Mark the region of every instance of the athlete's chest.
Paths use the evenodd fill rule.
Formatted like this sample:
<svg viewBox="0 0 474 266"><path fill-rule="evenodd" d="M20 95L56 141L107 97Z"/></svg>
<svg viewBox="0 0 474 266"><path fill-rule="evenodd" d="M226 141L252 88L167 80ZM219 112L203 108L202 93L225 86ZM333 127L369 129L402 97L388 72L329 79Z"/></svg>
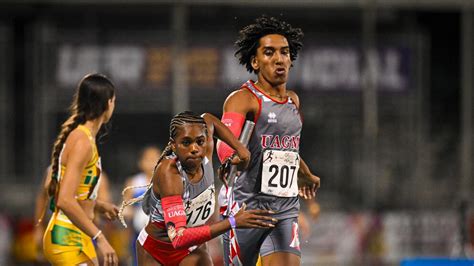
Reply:
<svg viewBox="0 0 474 266"><path fill-rule="evenodd" d="M262 101L260 113L256 126L260 128L278 132L279 131L287 131L293 133L299 133L302 127L302 123L299 111L294 104L289 102L287 103L281 104L269 101L270 102Z"/></svg>
<svg viewBox="0 0 474 266"><path fill-rule="evenodd" d="M262 105L261 112L254 129L254 135L258 140L259 145L264 149L268 148L277 149L284 149L299 150L299 141L302 127L302 123L299 111L294 104L288 103L284 104L272 103L274 102L267 103L263 102Z"/></svg>

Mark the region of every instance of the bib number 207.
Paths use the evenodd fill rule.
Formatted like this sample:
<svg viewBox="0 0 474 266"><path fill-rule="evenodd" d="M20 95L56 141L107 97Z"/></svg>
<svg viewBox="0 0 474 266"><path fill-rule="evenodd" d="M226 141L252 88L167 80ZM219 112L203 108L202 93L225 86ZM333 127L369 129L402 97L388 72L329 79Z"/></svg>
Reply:
<svg viewBox="0 0 474 266"><path fill-rule="evenodd" d="M298 195L297 176L299 165L299 156L297 152L287 151L266 150L263 155L262 170L262 175L261 192L270 195L281 197L294 197Z"/></svg>
<svg viewBox="0 0 474 266"><path fill-rule="evenodd" d="M270 178L268 182L268 186L271 187L279 187L284 188L291 187L293 183L295 174L296 166L289 166L285 165L281 166L281 168L277 165L271 165L269 168L269 172L273 174Z"/></svg>

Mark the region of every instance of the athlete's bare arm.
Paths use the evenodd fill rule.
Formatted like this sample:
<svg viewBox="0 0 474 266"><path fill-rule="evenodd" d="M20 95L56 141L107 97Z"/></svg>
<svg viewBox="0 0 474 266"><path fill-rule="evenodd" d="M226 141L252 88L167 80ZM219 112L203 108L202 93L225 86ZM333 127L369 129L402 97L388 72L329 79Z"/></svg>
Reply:
<svg viewBox="0 0 474 266"><path fill-rule="evenodd" d="M300 156L300 167L298 173L298 175L299 195L305 199L311 199L315 197L317 189L320 187L320 179L317 175L312 174L309 168L302 158Z"/></svg>
<svg viewBox="0 0 474 266"><path fill-rule="evenodd" d="M246 117L248 113L255 116L258 112L259 108L259 104L255 96L251 92L246 89L242 88L230 94L227 98L224 103L223 110L224 113L229 112L233 112L241 114Z"/></svg>
<svg viewBox="0 0 474 266"><path fill-rule="evenodd" d="M300 109L300 103L298 95L293 91L291 90L287 90L287 94L293 101L298 109ZM299 110L300 112L302 111L300 110Z"/></svg>
<svg viewBox="0 0 474 266"><path fill-rule="evenodd" d="M208 144L206 157L212 158L213 150L213 143L212 138L214 134L221 140L227 144L237 152L238 158L233 158L232 164L237 164L241 163L243 169L247 167L250 160L250 153L246 147L241 144L238 140L232 133L218 118L211 114L206 113L202 116L206 122L208 129Z"/></svg>
<svg viewBox="0 0 474 266"><path fill-rule="evenodd" d="M300 196L306 199L310 199L314 198L316 194L316 190L320 187L320 178L312 173L307 165L300 156L300 166L298 174L299 192ZM300 109L300 103L298 95L294 91L288 90L287 92L288 96L292 99L298 109Z"/></svg>

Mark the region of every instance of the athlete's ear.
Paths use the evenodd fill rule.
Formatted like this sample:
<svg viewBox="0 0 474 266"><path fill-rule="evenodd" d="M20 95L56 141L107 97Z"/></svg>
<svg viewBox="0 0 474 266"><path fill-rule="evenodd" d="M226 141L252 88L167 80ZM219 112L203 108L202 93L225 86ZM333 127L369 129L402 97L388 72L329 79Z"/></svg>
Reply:
<svg viewBox="0 0 474 266"><path fill-rule="evenodd" d="M252 68L256 71L260 70L259 69L258 61L256 56L252 56L251 58L251 62Z"/></svg>
<svg viewBox="0 0 474 266"><path fill-rule="evenodd" d="M175 153L176 151L176 146L175 141L171 138L170 138L168 146L169 145L170 145L172 152Z"/></svg>

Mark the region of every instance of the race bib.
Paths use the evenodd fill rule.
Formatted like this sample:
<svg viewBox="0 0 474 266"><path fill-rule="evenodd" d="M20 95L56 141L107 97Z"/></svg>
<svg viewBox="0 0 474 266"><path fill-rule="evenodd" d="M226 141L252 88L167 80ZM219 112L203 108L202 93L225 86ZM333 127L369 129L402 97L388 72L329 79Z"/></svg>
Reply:
<svg viewBox="0 0 474 266"><path fill-rule="evenodd" d="M297 177L299 168L300 160L298 152L271 150L266 150L263 155L262 166L262 175L261 192L265 194L281 197L296 197L298 193Z"/></svg>
<svg viewBox="0 0 474 266"><path fill-rule="evenodd" d="M214 185L209 186L209 187L196 197L192 199L185 202L185 210L187 218L187 227L191 227L198 226L205 224L210 217L213 213L215 208L215 189Z"/></svg>

